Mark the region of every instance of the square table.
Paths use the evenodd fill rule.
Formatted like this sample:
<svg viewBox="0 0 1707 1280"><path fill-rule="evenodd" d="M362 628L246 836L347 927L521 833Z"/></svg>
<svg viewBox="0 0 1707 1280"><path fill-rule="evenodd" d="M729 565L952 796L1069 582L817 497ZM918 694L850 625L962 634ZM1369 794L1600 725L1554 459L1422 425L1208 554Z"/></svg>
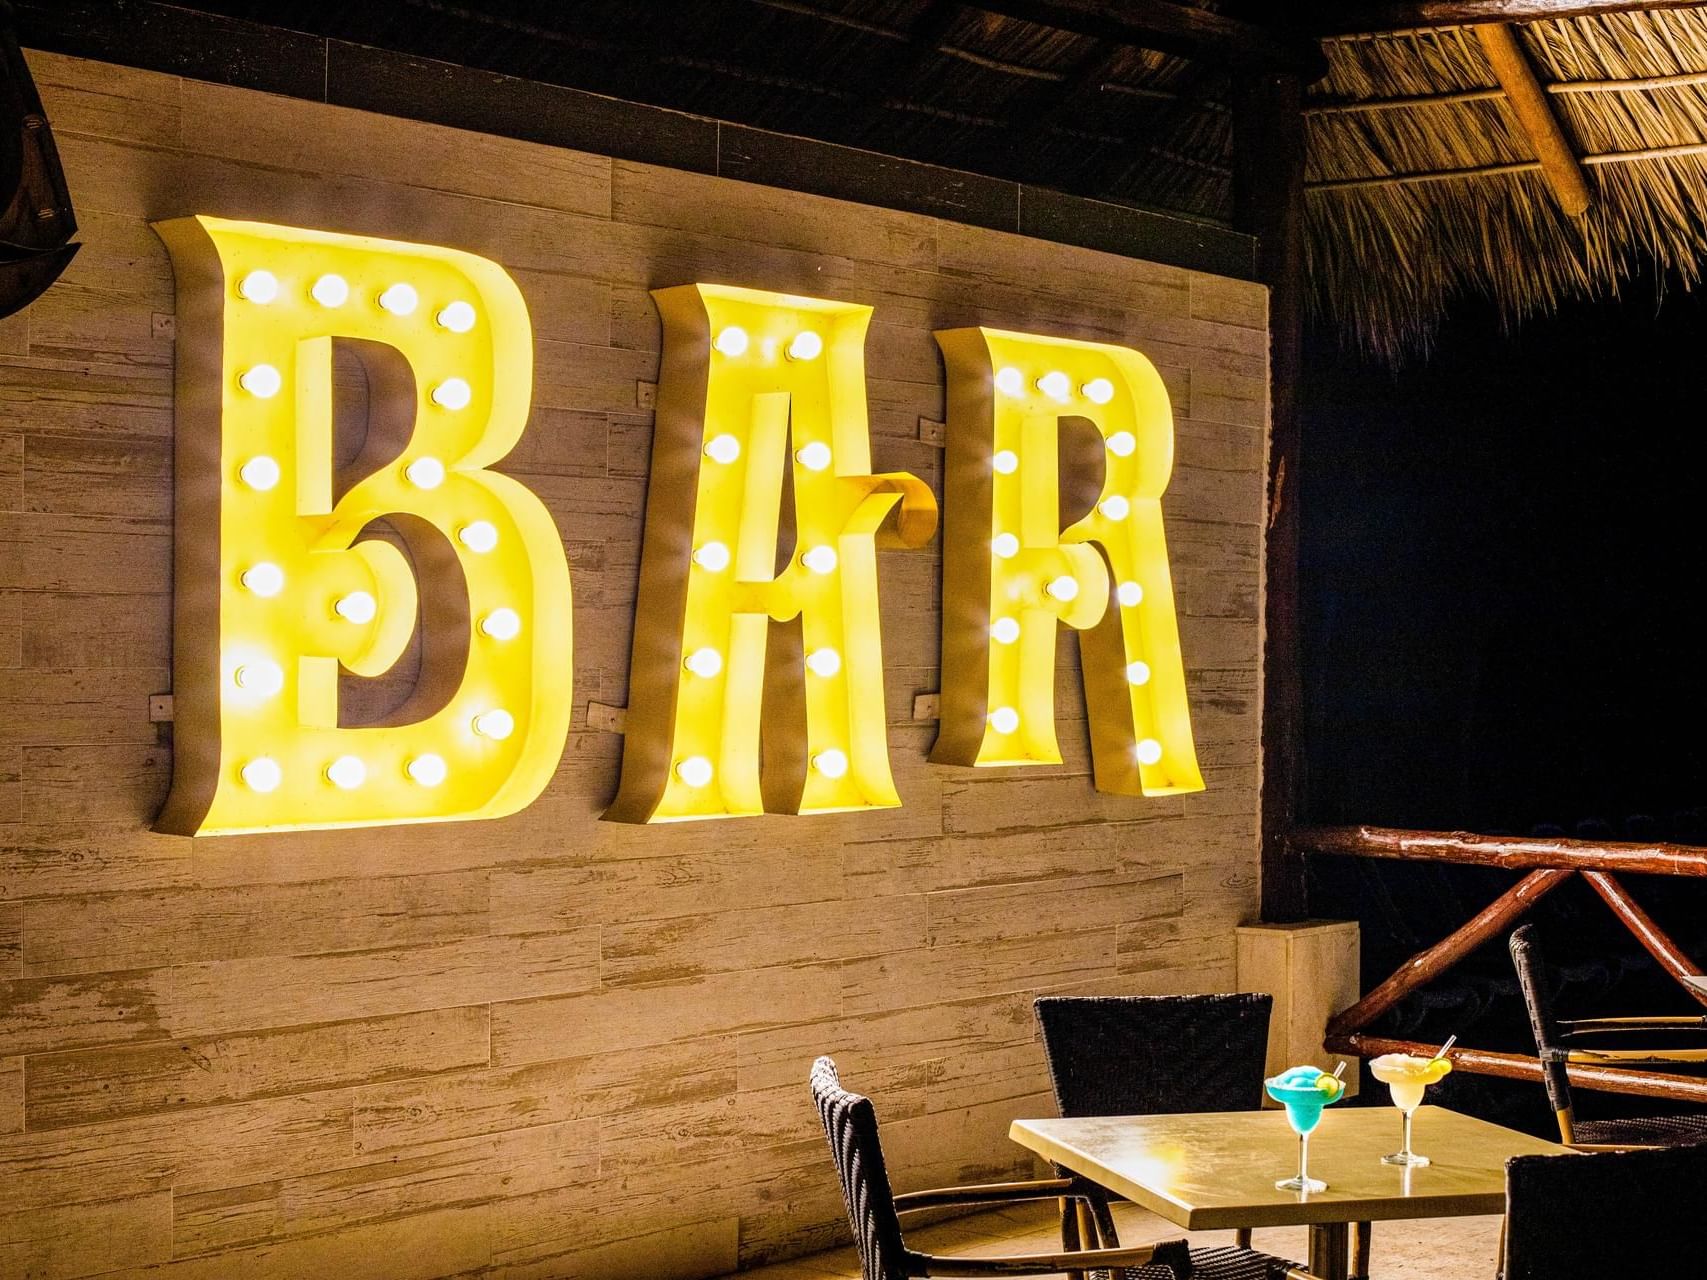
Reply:
<svg viewBox="0 0 1707 1280"><path fill-rule="evenodd" d="M1304 1224L1310 1228L1310 1269L1324 1280L1343 1280L1348 1272L1348 1223L1364 1221L1501 1214L1505 1211L1504 1161L1515 1155L1567 1154L1568 1148L1439 1107L1422 1106L1415 1115L1413 1147L1434 1161L1427 1167L1402 1168L1381 1164L1380 1157L1399 1148L1401 1119L1395 1107L1327 1107L1310 1141L1309 1174L1328 1183L1328 1190L1315 1194L1277 1190L1273 1184L1297 1171L1298 1139L1281 1111L1014 1120L1009 1137L1038 1155L1148 1209L1188 1231Z"/></svg>

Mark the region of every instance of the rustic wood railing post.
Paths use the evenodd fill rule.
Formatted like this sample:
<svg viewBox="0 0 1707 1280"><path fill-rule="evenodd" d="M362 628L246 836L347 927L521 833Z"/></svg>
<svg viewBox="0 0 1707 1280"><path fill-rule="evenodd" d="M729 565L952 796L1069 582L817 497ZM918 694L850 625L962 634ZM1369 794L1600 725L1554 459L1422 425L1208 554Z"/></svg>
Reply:
<svg viewBox="0 0 1707 1280"><path fill-rule="evenodd" d="M1622 872L1707 877L1707 848L1661 843L1484 836L1462 832L1419 831L1366 827L1300 828L1291 834L1296 847L1330 855L1449 862L1526 871L1522 880L1446 938L1410 958L1394 974L1329 1021L1324 1045L1329 1051L1367 1057L1388 1052L1433 1054L1435 1045L1368 1034L1364 1029L1410 992L1432 980L1530 908L1536 900L1580 872L1620 920L1670 975L1680 979L1701 977L1701 970L1643 909L1616 876ZM1707 1104L1707 1078L1596 1064L1571 1064L1570 1079L1581 1087ZM1485 1051L1464 1046L1449 1054L1459 1070L1526 1080L1540 1080L1540 1063L1533 1056ZM1707 1005L1707 993L1685 981L1692 998Z"/></svg>
<svg viewBox="0 0 1707 1280"><path fill-rule="evenodd" d="M1701 976L1699 968L1656 923L1612 875L1598 871L1586 871L1584 877L1626 926L1665 969L1675 977ZM1700 1003L1707 1004L1707 993L1690 984L1684 983L1685 989Z"/></svg>
<svg viewBox="0 0 1707 1280"><path fill-rule="evenodd" d="M1328 1035L1341 1035L1362 1029L1413 990L1438 976L1526 911L1537 901L1575 873L1564 869L1544 869L1531 872L1472 919L1442 941L1410 958L1398 971L1348 1009L1335 1016L1328 1024Z"/></svg>

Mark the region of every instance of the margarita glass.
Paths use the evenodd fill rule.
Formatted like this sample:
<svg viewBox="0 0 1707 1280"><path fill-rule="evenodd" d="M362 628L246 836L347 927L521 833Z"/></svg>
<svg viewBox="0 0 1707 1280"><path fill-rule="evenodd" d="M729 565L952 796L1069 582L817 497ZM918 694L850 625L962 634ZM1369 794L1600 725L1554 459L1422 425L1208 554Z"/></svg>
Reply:
<svg viewBox="0 0 1707 1280"><path fill-rule="evenodd" d="M1384 1164L1412 1167L1428 1166L1431 1162L1429 1158L1411 1151L1412 1116L1423 1100L1426 1087L1437 1082L1452 1070L1451 1062L1444 1057L1426 1058L1418 1055L1391 1053L1373 1059L1369 1064L1371 1072L1377 1080L1389 1086L1394 1105L1401 1111L1403 1119L1401 1151L1381 1157Z"/></svg>
<svg viewBox="0 0 1707 1280"><path fill-rule="evenodd" d="M1275 1182L1276 1189L1318 1193L1327 1189L1327 1183L1309 1177L1307 1167L1309 1135L1320 1121L1323 1108L1337 1101L1344 1095L1345 1085L1341 1080L1313 1066L1296 1066L1264 1081L1268 1095L1284 1107L1289 1123L1300 1139L1299 1169L1296 1176Z"/></svg>

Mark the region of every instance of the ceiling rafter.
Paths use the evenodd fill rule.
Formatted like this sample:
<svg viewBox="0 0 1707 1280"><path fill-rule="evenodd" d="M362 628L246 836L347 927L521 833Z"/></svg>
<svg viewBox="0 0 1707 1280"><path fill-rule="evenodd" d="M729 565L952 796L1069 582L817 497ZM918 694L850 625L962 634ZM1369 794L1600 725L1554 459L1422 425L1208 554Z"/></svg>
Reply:
<svg viewBox="0 0 1707 1280"><path fill-rule="evenodd" d="M1591 192L1572 145L1511 25L1499 22L1473 28L1521 131L1531 144L1549 186L1562 209L1571 217L1583 216L1592 202Z"/></svg>

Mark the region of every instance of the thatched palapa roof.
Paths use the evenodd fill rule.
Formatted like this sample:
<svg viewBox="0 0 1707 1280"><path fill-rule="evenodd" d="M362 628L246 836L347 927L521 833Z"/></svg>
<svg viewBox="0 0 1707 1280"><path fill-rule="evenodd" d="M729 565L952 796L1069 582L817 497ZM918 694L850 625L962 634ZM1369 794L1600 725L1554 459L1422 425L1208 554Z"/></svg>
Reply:
<svg viewBox="0 0 1707 1280"><path fill-rule="evenodd" d="M1707 255L1707 10L1679 9L1540 21L1513 29L1584 171L1591 201L1579 217L1565 213L1472 27L1420 30L1328 40L1329 75L1312 88L1308 104L1308 251L1312 306L1361 344L1392 358L1426 343L1449 301L1458 294L1488 294L1511 319L1549 308L1565 297L1609 292L1649 261L1684 285L1699 282Z"/></svg>

